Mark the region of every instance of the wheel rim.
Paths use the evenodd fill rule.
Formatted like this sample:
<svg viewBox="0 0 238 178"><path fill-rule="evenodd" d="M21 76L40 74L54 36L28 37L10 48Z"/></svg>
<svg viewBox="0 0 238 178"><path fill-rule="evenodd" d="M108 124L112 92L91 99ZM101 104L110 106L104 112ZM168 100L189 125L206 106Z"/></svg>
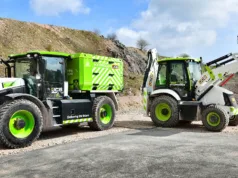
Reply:
<svg viewBox="0 0 238 178"><path fill-rule="evenodd" d="M172 111L171 113L171 109L170 106L166 103L161 103L157 105L155 109L156 118L161 121L168 121L170 119Z"/></svg>
<svg viewBox="0 0 238 178"><path fill-rule="evenodd" d="M100 109L100 119L103 124L107 124L110 123L112 116L112 109L110 105L108 104L103 105Z"/></svg>
<svg viewBox="0 0 238 178"><path fill-rule="evenodd" d="M219 125L220 124L220 120L221 120L219 115L218 114L214 112L210 112L207 116L207 118L206 118L209 125L215 127Z"/></svg>
<svg viewBox="0 0 238 178"><path fill-rule="evenodd" d="M33 116L31 112L24 110L20 110L16 112L11 116L9 123L9 130L12 135L17 138L25 138L29 136L33 131L35 125L35 121Z"/></svg>

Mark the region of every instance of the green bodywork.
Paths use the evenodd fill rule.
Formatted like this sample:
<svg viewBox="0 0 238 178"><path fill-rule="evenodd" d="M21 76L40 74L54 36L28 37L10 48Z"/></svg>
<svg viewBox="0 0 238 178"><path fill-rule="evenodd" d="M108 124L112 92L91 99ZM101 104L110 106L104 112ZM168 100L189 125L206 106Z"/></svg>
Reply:
<svg viewBox="0 0 238 178"><path fill-rule="evenodd" d="M31 51L26 53L10 55L9 58L11 59L23 57L36 54L44 56L56 56L63 57L67 58L65 71L69 85L69 90L75 90L88 91L97 90L104 91L108 90L113 91L121 91L123 88L123 62L121 59L95 55L83 53L70 54L66 53L59 52L43 51ZM12 84L8 83L9 87Z"/></svg>
<svg viewBox="0 0 238 178"><path fill-rule="evenodd" d="M170 58L166 58L158 59L158 62L159 64L164 62L171 61L193 61L199 63L201 63L202 62L200 58L183 57L172 57ZM161 78L160 82L159 80L155 81L157 82L156 85L165 85L166 83L166 78L162 76L160 76L160 80ZM189 86L191 87L189 89L191 92L192 88L192 80L190 72L189 67L187 67L187 71L190 84Z"/></svg>
<svg viewBox="0 0 238 178"><path fill-rule="evenodd" d="M28 51L30 52L19 54L15 54L9 55L9 58L14 58L26 56L29 54L37 54L42 55L53 56L57 56L68 57L71 55L67 53L58 52L44 51Z"/></svg>
<svg viewBox="0 0 238 178"><path fill-rule="evenodd" d="M197 58L183 57L173 57L175 58L171 57L173 58L166 58L158 59L159 64L161 62L172 61L176 61L176 60L180 61L184 61L191 60L197 62L201 62L201 59Z"/></svg>
<svg viewBox="0 0 238 178"><path fill-rule="evenodd" d="M7 88L16 87L20 85L19 80L18 79L14 79L14 81L6 81L2 82L2 85L4 89Z"/></svg>
<svg viewBox="0 0 238 178"><path fill-rule="evenodd" d="M12 87L15 85L15 81L13 82L4 82L3 84L3 88L7 88Z"/></svg>
<svg viewBox="0 0 238 178"><path fill-rule="evenodd" d="M69 90L78 90L87 91L96 90L100 90L105 91L103 90L121 91L123 88L123 63L121 59L95 55L82 53L78 53L71 56L71 60L68 60L67 65L67 76L69 84Z"/></svg>

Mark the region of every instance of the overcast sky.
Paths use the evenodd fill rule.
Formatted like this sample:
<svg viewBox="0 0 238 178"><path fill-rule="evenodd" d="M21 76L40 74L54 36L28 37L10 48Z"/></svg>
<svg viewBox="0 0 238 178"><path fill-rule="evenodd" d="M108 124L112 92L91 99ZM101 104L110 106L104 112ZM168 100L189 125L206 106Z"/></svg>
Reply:
<svg viewBox="0 0 238 178"><path fill-rule="evenodd" d="M161 55L174 56L178 55L182 53L187 53L194 57L198 57L202 56L206 61L231 52L238 52L237 36L238 34L238 0L145 0L17 0L2 0L0 8L0 16L3 17L26 21L64 26L77 29L90 30L99 29L104 36L112 32L116 33L120 41L128 46L135 46L138 38L145 38L150 44L149 48L156 48Z"/></svg>

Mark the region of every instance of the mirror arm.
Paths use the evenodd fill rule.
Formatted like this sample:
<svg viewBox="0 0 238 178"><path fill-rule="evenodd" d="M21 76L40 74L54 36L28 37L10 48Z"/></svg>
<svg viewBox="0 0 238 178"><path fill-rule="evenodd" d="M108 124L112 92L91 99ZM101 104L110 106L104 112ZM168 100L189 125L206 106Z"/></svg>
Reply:
<svg viewBox="0 0 238 178"><path fill-rule="evenodd" d="M8 62L9 61L4 61L1 57L0 59L1 63L2 63L6 66L8 71L7 74L8 76L6 77L11 77L11 67Z"/></svg>

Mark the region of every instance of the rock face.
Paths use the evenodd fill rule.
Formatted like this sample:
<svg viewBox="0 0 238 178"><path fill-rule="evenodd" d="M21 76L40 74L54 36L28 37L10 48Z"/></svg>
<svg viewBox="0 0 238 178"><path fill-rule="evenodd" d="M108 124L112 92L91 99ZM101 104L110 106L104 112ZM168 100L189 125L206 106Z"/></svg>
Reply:
<svg viewBox="0 0 238 178"><path fill-rule="evenodd" d="M115 57L119 57L123 59L124 63L124 68L125 92L129 91L133 93L137 93L142 83L142 76L145 70L147 58L146 53L135 48L127 47L121 43L117 40L113 41L105 38L104 36L95 34L95 33L86 31L70 29L68 28L49 25L44 25L13 20L0 18L0 56L6 59L8 54L12 54L21 53L32 50L48 50L65 52L72 53L83 52ZM236 76L233 80L226 85L226 87L235 93L238 93L238 86L237 82L238 76ZM4 76L4 66L0 64L0 77Z"/></svg>
<svg viewBox="0 0 238 178"><path fill-rule="evenodd" d="M124 45L117 40L113 41L105 38L104 36L95 34L95 33L87 31L77 30L49 25L44 25L13 20L7 19L0 19L0 56L7 57L7 55L12 54L21 53L32 50L45 50L58 51L72 53L82 52L95 54L122 58L124 62L125 76L129 76L131 74L142 74L145 69L146 65L146 53L139 50L135 48L129 48ZM4 67L0 66L0 76L4 76Z"/></svg>
<svg viewBox="0 0 238 178"><path fill-rule="evenodd" d="M115 41L108 41L106 42L107 46L107 50L110 54L111 52L111 56L116 57L122 58L124 60L125 68L125 75L128 75L129 73L138 74L143 74L143 73L145 70L146 66L146 62L147 58L146 57L146 53L136 48L128 47L127 47L121 43L117 40Z"/></svg>

